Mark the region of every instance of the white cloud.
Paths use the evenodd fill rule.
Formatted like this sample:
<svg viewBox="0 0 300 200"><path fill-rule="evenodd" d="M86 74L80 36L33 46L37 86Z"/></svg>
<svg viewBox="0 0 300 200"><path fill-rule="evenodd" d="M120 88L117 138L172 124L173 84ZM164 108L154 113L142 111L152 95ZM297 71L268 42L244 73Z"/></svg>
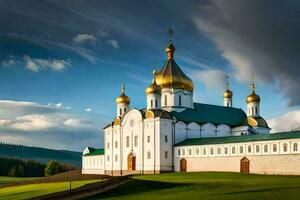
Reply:
<svg viewBox="0 0 300 200"><path fill-rule="evenodd" d="M83 33L85 34L80 34L73 38L73 44L77 45L92 44L94 45L97 40L97 39L94 35L90 34L89 34Z"/></svg>
<svg viewBox="0 0 300 200"><path fill-rule="evenodd" d="M70 60L66 60L60 59L62 60L56 59L46 59L36 58L32 58L28 56L24 56L25 67L30 70L34 72L37 72L43 69L51 69L54 71L61 71L67 67L68 66L70 66Z"/></svg>
<svg viewBox="0 0 300 200"><path fill-rule="evenodd" d="M92 110L92 108L86 108L85 111L87 112L91 112Z"/></svg>
<svg viewBox="0 0 300 200"><path fill-rule="evenodd" d="M61 102L58 103L54 105L56 106L54 107L58 108L62 108L62 106L63 106Z"/></svg>
<svg viewBox="0 0 300 200"><path fill-rule="evenodd" d="M267 120L268 124L272 129L272 132L278 132L285 131L289 131L293 129L300 128L300 110L294 110L296 111L291 111L284 114L280 116Z"/></svg>
<svg viewBox="0 0 300 200"><path fill-rule="evenodd" d="M17 60L14 56L8 56L10 57L6 59L1 62L2 66L7 67L9 67L13 65L16 65L18 61Z"/></svg>
<svg viewBox="0 0 300 200"><path fill-rule="evenodd" d="M27 145L31 145L42 146L52 148L82 150L84 146L90 144L90 145L99 146L102 144L102 139L99 131L106 123L106 116L98 116L90 115L87 113L77 113L67 109L62 109L64 104L58 103L60 107L43 105L33 102L22 102L7 100L0 100L0 134L1 142L15 143L19 143ZM102 118L103 122L98 120Z"/></svg>
<svg viewBox="0 0 300 200"><path fill-rule="evenodd" d="M114 39L109 39L111 40L107 40L106 43L111 46L115 49L119 49L120 48L119 43L118 41Z"/></svg>
<svg viewBox="0 0 300 200"><path fill-rule="evenodd" d="M225 89L226 83L226 75L223 71L215 69L210 69L212 70L192 70L191 74L194 80L198 80L206 85L207 88L209 89L222 91Z"/></svg>

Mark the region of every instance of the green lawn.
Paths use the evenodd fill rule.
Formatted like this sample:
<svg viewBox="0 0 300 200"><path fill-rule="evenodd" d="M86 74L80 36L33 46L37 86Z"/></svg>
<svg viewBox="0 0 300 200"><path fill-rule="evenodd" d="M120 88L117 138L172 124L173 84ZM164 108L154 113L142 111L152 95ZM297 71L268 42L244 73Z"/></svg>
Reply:
<svg viewBox="0 0 300 200"><path fill-rule="evenodd" d="M26 199L43 195L56 192L64 191L69 189L69 182L58 182L56 183L51 183L33 184L18 186L2 188L0 188L0 199L11 200L15 200ZM73 181L72 184L72 188L76 188L84 185L88 183L92 183L100 180L86 180L84 181Z"/></svg>
<svg viewBox="0 0 300 200"><path fill-rule="evenodd" d="M2 184L14 182L23 181L27 181L31 180L38 179L38 177L27 178L26 176L26 178L22 177L14 177L0 176L0 185Z"/></svg>
<svg viewBox="0 0 300 200"><path fill-rule="evenodd" d="M257 175L233 173L165 173L167 174L134 176L132 180L115 190L97 197L87 199L102 199L121 200L128 199L157 200L155 199L163 200L180 199L191 200L195 199L216 200L247 200L251 199L260 200L260 199L267 200L287 200L300 199L300 176L279 176Z"/></svg>

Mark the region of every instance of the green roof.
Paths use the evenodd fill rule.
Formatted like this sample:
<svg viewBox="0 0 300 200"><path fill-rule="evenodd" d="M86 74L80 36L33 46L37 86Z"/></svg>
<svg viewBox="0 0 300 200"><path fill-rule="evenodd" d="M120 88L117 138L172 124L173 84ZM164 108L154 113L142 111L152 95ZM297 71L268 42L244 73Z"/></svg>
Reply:
<svg viewBox="0 0 300 200"><path fill-rule="evenodd" d="M174 112L169 113L178 120L180 120L188 123L191 122L196 122L200 124L204 124L205 123L210 122L216 125L222 124L226 124L230 126L236 126L247 125L247 116L245 112L241 109L230 107L221 106L213 105L198 103L194 103L194 109L189 108L181 112L172 111Z"/></svg>
<svg viewBox="0 0 300 200"><path fill-rule="evenodd" d="M99 149L89 148L90 151L91 152L84 155L82 156L91 156L100 155L104 155L104 149Z"/></svg>
<svg viewBox="0 0 300 200"><path fill-rule="evenodd" d="M174 145L177 146L181 146L200 145L219 144L236 143L258 141L274 140L289 139L300 138L300 131L295 131L293 132L285 132L270 134L245 135L239 136L218 137L210 138L194 138L185 140Z"/></svg>

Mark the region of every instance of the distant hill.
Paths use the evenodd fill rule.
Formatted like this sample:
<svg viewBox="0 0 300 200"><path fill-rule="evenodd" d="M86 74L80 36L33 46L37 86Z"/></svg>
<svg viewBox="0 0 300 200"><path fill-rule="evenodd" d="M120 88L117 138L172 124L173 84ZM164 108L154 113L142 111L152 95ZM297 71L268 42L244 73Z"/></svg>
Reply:
<svg viewBox="0 0 300 200"><path fill-rule="evenodd" d="M26 159L38 161L42 163L46 163L50 160L55 160L61 163L69 164L74 165L78 167L81 167L81 159L82 153L80 152L71 151L63 150L57 150L38 147L31 147L22 145L10 144L0 143L0 157L16 158L21 159Z"/></svg>

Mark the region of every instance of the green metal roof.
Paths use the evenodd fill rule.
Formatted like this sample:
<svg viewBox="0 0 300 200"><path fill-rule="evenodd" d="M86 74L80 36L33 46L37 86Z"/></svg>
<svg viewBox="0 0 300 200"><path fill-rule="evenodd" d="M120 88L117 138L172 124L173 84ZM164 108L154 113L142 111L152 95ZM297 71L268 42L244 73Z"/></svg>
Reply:
<svg viewBox="0 0 300 200"><path fill-rule="evenodd" d="M274 140L289 139L300 138L300 131L295 131L293 132L283 132L271 134L252 135L232 136L224 137L204 138L194 138L185 140L174 145L177 146L181 146L200 145L219 144L236 143L258 141Z"/></svg>
<svg viewBox="0 0 300 200"><path fill-rule="evenodd" d="M234 126L247 125L247 116L245 112L241 109L230 107L221 106L213 105L198 103L194 103L194 109L189 108L181 112L178 112L174 111L170 113L173 116L178 120L180 120L186 122L196 122L200 124L204 124L205 123L210 122L216 125L222 124L226 124L230 126Z"/></svg>
<svg viewBox="0 0 300 200"><path fill-rule="evenodd" d="M89 148L90 151L91 152L84 155L82 156L91 156L100 155L104 155L104 149L99 149Z"/></svg>

